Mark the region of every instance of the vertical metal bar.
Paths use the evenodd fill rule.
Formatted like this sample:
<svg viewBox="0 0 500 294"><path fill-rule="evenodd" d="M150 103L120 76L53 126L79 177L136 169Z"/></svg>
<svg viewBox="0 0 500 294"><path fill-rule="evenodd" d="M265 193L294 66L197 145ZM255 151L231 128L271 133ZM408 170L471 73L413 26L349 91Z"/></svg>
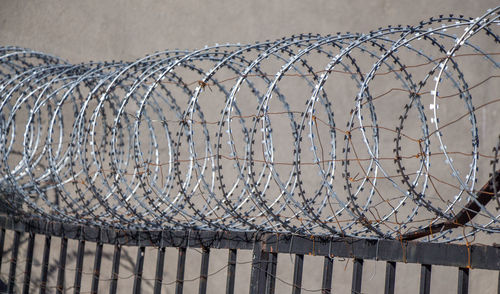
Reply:
<svg viewBox="0 0 500 294"><path fill-rule="evenodd" d="M236 269L237 251L236 249L229 249L228 258L228 268L227 273L226 290L226 294L234 294L235 276Z"/></svg>
<svg viewBox="0 0 500 294"><path fill-rule="evenodd" d="M500 294L500 270L498 273L498 286L497 284L498 289L496 290L498 290L498 294Z"/></svg>
<svg viewBox="0 0 500 294"><path fill-rule="evenodd" d="M387 261L386 265L385 284L385 289L384 293L387 294L394 294L395 288L395 284L396 266L396 262Z"/></svg>
<svg viewBox="0 0 500 294"><path fill-rule="evenodd" d="M304 255L302 254L296 254L295 257L294 269L293 280L293 285L292 294L301 294L302 282L303 263Z"/></svg>
<svg viewBox="0 0 500 294"><path fill-rule="evenodd" d="M14 233L14 238L12 250L11 255L10 266L8 282L8 293L13 293L15 285L16 271L17 264L17 260L19 249L21 233L22 232L16 231Z"/></svg>
<svg viewBox="0 0 500 294"><path fill-rule="evenodd" d="M423 264L421 266L420 289L420 294L428 294L430 293L431 273L431 269L432 271L431 265Z"/></svg>
<svg viewBox="0 0 500 294"><path fill-rule="evenodd" d="M93 275L91 285L91 293L93 294L97 294L98 292L98 287L100 274L100 270L102 257L103 244L100 241L96 243L96 249L95 253L94 262Z"/></svg>
<svg viewBox="0 0 500 294"><path fill-rule="evenodd" d="M3 255L4 243L5 237L5 233L6 235L5 229L2 228L0 231L0 273L1 271L2 259Z"/></svg>
<svg viewBox="0 0 500 294"><path fill-rule="evenodd" d="M154 294L161 294L161 290L163 277L164 262L165 256L165 247L159 247L158 249L156 266L156 270L154 288Z"/></svg>
<svg viewBox="0 0 500 294"><path fill-rule="evenodd" d="M458 294L468 294L469 282L469 270L470 269L461 267L459 268L458 279Z"/></svg>
<svg viewBox="0 0 500 294"><path fill-rule="evenodd" d="M142 246L137 248L137 255L134 276L135 274L133 289L133 294L140 294L141 292L141 285L143 272L143 268L145 251L145 248L146 247Z"/></svg>
<svg viewBox="0 0 500 294"><path fill-rule="evenodd" d="M322 294L330 294L331 292L332 277L333 271L333 263L334 259L329 256L325 256L324 261L323 271L322 286Z"/></svg>
<svg viewBox="0 0 500 294"><path fill-rule="evenodd" d="M47 281L48 271L48 266L50 254L51 239L51 235L46 235L45 238L44 250L42 264L41 278L40 289L40 294L45 294L46 292Z"/></svg>
<svg viewBox="0 0 500 294"><path fill-rule="evenodd" d="M61 243L59 261L58 268L59 266L58 272L56 288L56 293L61 294L63 293L64 286L65 270L66 259L67 251L67 247L68 239L63 237L62 239L61 237Z"/></svg>
<svg viewBox="0 0 500 294"><path fill-rule="evenodd" d="M176 276L176 289L175 293L178 294L182 294L183 290L184 276L185 266L186 252L186 248L179 248L178 255L177 273Z"/></svg>
<svg viewBox="0 0 500 294"><path fill-rule="evenodd" d="M74 285L74 294L79 294L81 289L81 283L83 267L83 260L84 256L85 242L84 240L80 240L78 245L77 254L77 258L75 274Z"/></svg>
<svg viewBox="0 0 500 294"><path fill-rule="evenodd" d="M1 271L1 267L3 263L2 260L4 252L3 250L4 248L4 243L6 231L3 227L0 231L0 273ZM0 291L7 291L7 284L5 284L1 279L0 281Z"/></svg>
<svg viewBox="0 0 500 294"><path fill-rule="evenodd" d="M262 275L265 276L265 272L262 267L263 252L262 251L262 245L260 241L254 241L254 246L252 254L252 264L250 282L250 287L249 294L259 294L263 292L259 291L264 288L259 284L259 282L262 282Z"/></svg>
<svg viewBox="0 0 500 294"><path fill-rule="evenodd" d="M252 255L252 263L250 281L249 294L257 294L258 290L258 268L261 255L262 251L261 250L260 242L255 241L253 250Z"/></svg>
<svg viewBox="0 0 500 294"><path fill-rule="evenodd" d="M112 272L110 286L110 294L115 294L117 291L117 285L119 272L119 268L121 253L121 245L117 244L114 246L114 250L112 264Z"/></svg>
<svg viewBox="0 0 500 294"><path fill-rule="evenodd" d="M261 258L259 268L259 272L258 293L265 293L266 281L268 274L268 268L269 252L264 252L264 250L261 254Z"/></svg>
<svg viewBox="0 0 500 294"><path fill-rule="evenodd" d="M363 265L363 259L361 259L355 258L353 262L353 269L352 284L352 288L351 293L356 294L361 293L362 279Z"/></svg>
<svg viewBox="0 0 500 294"><path fill-rule="evenodd" d="M500 270L498 273L498 284L497 285L498 289L497 290L498 294L500 294Z"/></svg>
<svg viewBox="0 0 500 294"><path fill-rule="evenodd" d="M276 271L277 269L277 253L269 253L268 269L267 271L266 288L265 293L268 294L274 294L275 292Z"/></svg>
<svg viewBox="0 0 500 294"><path fill-rule="evenodd" d="M34 247L35 238L35 234L31 232L30 231L29 236L27 252L27 256L25 266L24 278L23 285L23 289L22 293L27 294L29 293L29 289L31 277L32 266Z"/></svg>
<svg viewBox="0 0 500 294"><path fill-rule="evenodd" d="M202 250L202 256L200 272L199 293L200 294L204 294L206 293L207 285L208 274L209 260L210 249L207 247L203 247Z"/></svg>

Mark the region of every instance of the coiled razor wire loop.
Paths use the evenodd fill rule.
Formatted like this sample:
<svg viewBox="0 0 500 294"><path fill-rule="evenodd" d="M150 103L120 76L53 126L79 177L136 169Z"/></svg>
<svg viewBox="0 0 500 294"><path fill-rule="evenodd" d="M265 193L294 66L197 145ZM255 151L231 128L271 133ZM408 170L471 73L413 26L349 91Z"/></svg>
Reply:
<svg viewBox="0 0 500 294"><path fill-rule="evenodd" d="M499 143L489 140L498 136L480 132L499 121L478 122L478 109L494 111L498 86L499 6L476 19L450 15L431 19L414 26L381 28L365 34L340 34L325 36L306 34L248 45L233 44L217 45L193 51L177 50L158 52L133 62L93 62L74 65L53 56L18 47L0 47L0 144L2 205L10 211L54 220L120 228L149 229L167 228L281 232L373 238L397 238L403 234L442 221L449 221L471 201L476 201L477 183L497 174ZM497 188L494 184L491 205L480 205L481 213L458 232L450 230L436 232L427 239L433 241L453 241L463 239L478 232L500 233ZM486 76L481 82L469 70L473 67ZM486 155L480 150L480 141L490 150L494 151ZM472 96L480 84L481 98ZM460 140L470 135L467 144ZM482 165L486 160L492 171ZM448 149L446 143L458 147Z"/></svg>

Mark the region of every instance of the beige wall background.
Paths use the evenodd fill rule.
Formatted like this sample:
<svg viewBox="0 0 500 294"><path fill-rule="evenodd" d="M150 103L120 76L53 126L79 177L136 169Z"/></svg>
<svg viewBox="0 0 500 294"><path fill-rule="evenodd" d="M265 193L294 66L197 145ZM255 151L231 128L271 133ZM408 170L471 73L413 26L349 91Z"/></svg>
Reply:
<svg viewBox="0 0 500 294"><path fill-rule="evenodd" d="M230 0L208 1L111 0L65 1L60 0L28 1L0 0L0 44L26 47L59 56L75 63L93 60L132 60L156 51L175 48L192 49L216 43L243 43L275 39L299 33L311 33L329 34L340 32L364 32L389 25L405 24L415 24L432 16L452 13L475 17L483 14L486 10L499 4L498 0L422 0L418 1L402 0L368 1L364 0L334 1L275 0L239 1ZM381 262L366 262L364 272L363 293L382 293L385 265ZM431 290L435 293L456 293L457 270L443 267L434 267ZM398 265L396 293L418 293L419 265ZM471 274L471 293L496 293L498 272L473 270ZM352 262L336 260L334 271L334 293L350 293ZM279 258L278 268L277 293L290 293L293 269L293 256L284 255ZM321 282L322 259L318 257L306 257L303 286L308 289L318 289ZM194 281L186 282L185 293L197 293L200 253L195 250L189 250L186 278ZM135 248L124 250L123 265L120 271L122 278L120 293L130 293L133 279L127 277L132 273L135 256ZM248 293L250 252L241 252L238 256L237 293ZM164 282L174 281L177 257L175 249L168 249L167 254ZM222 271L209 277L209 293L222 293L225 285L226 271ZM224 250L213 250L209 273L214 273L225 265L228 252ZM149 247L146 252L145 277L154 277L156 250ZM93 245L89 245L84 270L91 273L93 261ZM54 237L51 255L55 265L57 262L59 241ZM35 255L41 261L43 239L38 237ZM103 277L110 276L111 260L103 263ZM109 282L102 281L100 288L101 292L108 293ZM145 293L152 291L152 281L143 283ZM112 257L112 246L105 246L105 256ZM83 290L90 290L90 278L86 276ZM164 287L165 293L173 293L175 287L168 285ZM73 271L67 270L67 279L71 282L74 275ZM40 270L39 263L33 273L35 281ZM9 268L4 264L1 273L4 278ZM74 259L69 259L68 268L74 267ZM75 250L76 242L71 241L70 245ZM55 272L50 280L55 283ZM9 235L6 245L13 236Z"/></svg>
<svg viewBox="0 0 500 294"><path fill-rule="evenodd" d="M364 32L388 25L407 24L415 24L424 19L441 14L461 14L473 17L483 14L486 10L500 4L494 0L446 0L436 1L386 0L368 1L364 0L334 1L320 0L316 1L282 0L233 1L229 0L211 1L197 1L193 0L175 1L144 0L104 1L95 0L79 1L48 0L40 1L26 1L0 0L0 42L5 45L14 45L28 47L57 55L74 62L93 60L122 59L134 59L158 50L178 48L197 48L216 43L243 43L274 39L299 33L312 33L329 34L339 32Z"/></svg>

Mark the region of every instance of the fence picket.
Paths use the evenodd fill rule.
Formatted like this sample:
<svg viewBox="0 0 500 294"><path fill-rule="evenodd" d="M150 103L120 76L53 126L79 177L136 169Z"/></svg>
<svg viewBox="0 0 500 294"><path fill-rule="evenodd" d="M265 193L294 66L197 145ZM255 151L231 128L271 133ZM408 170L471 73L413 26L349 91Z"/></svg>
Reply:
<svg viewBox="0 0 500 294"><path fill-rule="evenodd" d="M157 255L156 270L155 274L154 293L156 294L160 294L161 292L162 283L163 277L164 264L165 256L165 247L159 247L158 250Z"/></svg>
<svg viewBox="0 0 500 294"><path fill-rule="evenodd" d="M31 232L29 233L28 246L26 256L25 270L24 273L23 289L22 293L24 294L28 294L30 285L31 277L32 266L34 247L35 238L35 234Z"/></svg>
<svg viewBox="0 0 500 294"><path fill-rule="evenodd" d="M276 273L277 265L277 253L269 253L269 258L267 275L266 286L266 294L274 294L275 290Z"/></svg>
<svg viewBox="0 0 500 294"><path fill-rule="evenodd" d="M458 273L458 294L468 294L469 282L469 270L468 268L460 267Z"/></svg>
<svg viewBox="0 0 500 294"><path fill-rule="evenodd" d="M186 248L180 247L178 251L178 258L176 282L176 289L175 293L178 294L182 294L183 290L184 276L185 266L186 252Z"/></svg>
<svg viewBox="0 0 500 294"><path fill-rule="evenodd" d="M65 276L65 269L66 261L67 249L68 239L66 238L61 238L60 256L59 257L58 272L56 289L56 293L61 294L64 292Z"/></svg>
<svg viewBox="0 0 500 294"><path fill-rule="evenodd" d="M387 261L386 265L385 284L385 294L394 294L395 286L396 266L396 262Z"/></svg>
<svg viewBox="0 0 500 294"><path fill-rule="evenodd" d="M135 279L134 277L133 294L140 294L141 292L142 277L143 273L143 269L145 253L145 246L141 246L137 248L137 255L135 268L134 273Z"/></svg>
<svg viewBox="0 0 500 294"><path fill-rule="evenodd" d="M250 289L249 294L259 293L259 287L260 275L261 267L262 249L261 242L257 241L254 241L254 246L252 254L252 264L250 282Z"/></svg>
<svg viewBox="0 0 500 294"><path fill-rule="evenodd" d="M1 272L1 267L3 263L2 261L3 257L3 253L5 237L6 232L4 228L3 227L0 231L0 270Z"/></svg>
<svg viewBox="0 0 500 294"><path fill-rule="evenodd" d="M301 293L302 285L302 279L303 265L304 255L302 254L296 254L295 257L294 267L293 282L293 287L292 294L299 294Z"/></svg>
<svg viewBox="0 0 500 294"><path fill-rule="evenodd" d="M361 293L362 280L363 264L364 260L363 259L355 258L353 262L354 263L353 267L352 286L352 293Z"/></svg>
<svg viewBox="0 0 500 294"><path fill-rule="evenodd" d="M229 249L228 258L228 268L227 273L226 290L226 294L233 294L234 292L235 280L236 267L237 253L237 249Z"/></svg>
<svg viewBox="0 0 500 294"><path fill-rule="evenodd" d="M96 243L96 248L94 260L94 264L92 281L91 286L91 293L94 294L98 293L98 287L100 275L101 260L102 258L103 243L99 241L99 242Z"/></svg>
<svg viewBox="0 0 500 294"><path fill-rule="evenodd" d="M17 231L16 230L14 234L14 238L11 255L9 274L8 281L8 293L12 293L14 292L15 284L16 272L17 260L20 242L21 232Z"/></svg>
<svg viewBox="0 0 500 294"><path fill-rule="evenodd" d="M119 267L121 255L121 245L116 244L114 247L114 250L112 264L112 272L110 286L110 294L115 294L117 291L117 287L119 272Z"/></svg>
<svg viewBox="0 0 500 294"><path fill-rule="evenodd" d="M334 259L329 256L325 256L324 259L323 271L322 280L322 294L327 294L331 293L331 288L333 269L333 265Z"/></svg>
<svg viewBox="0 0 500 294"><path fill-rule="evenodd" d="M500 270L498 273L498 281L497 285L498 289L497 288L498 292L497 294L500 294Z"/></svg>
<svg viewBox="0 0 500 294"><path fill-rule="evenodd" d="M79 294L81 289L81 283L83 267L83 263L85 246L85 240L79 240L77 252L77 257L75 274L74 285L74 294Z"/></svg>
<svg viewBox="0 0 500 294"><path fill-rule="evenodd" d="M48 271L50 252L51 241L51 237L50 235L46 235L45 237L44 250L42 264L41 280L40 287L40 294L45 294L46 292L47 281Z"/></svg>
<svg viewBox="0 0 500 294"><path fill-rule="evenodd" d="M431 265L426 264L422 264L421 267L420 287L420 294L428 294L430 293L431 273L431 269L432 271Z"/></svg>
<svg viewBox="0 0 500 294"><path fill-rule="evenodd" d="M207 247L203 247L202 250L201 266L200 271L199 292L199 294L204 294L206 293L207 285L208 273L209 261L210 249Z"/></svg>

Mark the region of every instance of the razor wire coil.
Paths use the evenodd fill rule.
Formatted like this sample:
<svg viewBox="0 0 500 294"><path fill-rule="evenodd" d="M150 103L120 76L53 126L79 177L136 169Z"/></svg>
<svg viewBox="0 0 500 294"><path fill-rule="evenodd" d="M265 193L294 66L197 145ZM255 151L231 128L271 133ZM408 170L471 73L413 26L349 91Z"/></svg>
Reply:
<svg viewBox="0 0 500 294"><path fill-rule="evenodd" d="M55 220L121 228L146 229L168 228L278 232L375 238L398 238L401 234L440 221L450 221L470 201L475 201L478 180L486 171L479 168L482 157L492 162L486 174L496 176L499 144L497 139L490 155L482 155L477 110L493 107L500 98L494 97L482 103L472 94L479 86L495 88L495 80L498 76L499 11L498 7L475 19L451 15L432 18L415 26L381 28L365 34L340 34L325 36L306 34L248 45L232 44L210 46L197 50L173 50L154 53L136 61L91 62L74 65L50 55L18 47L0 47L0 154L1 162L0 189L2 205L13 212ZM434 233L430 240L461 240L478 232L499 233L500 205L481 206L480 220L468 223L458 235L447 229ZM470 121L455 131L470 135L468 151L449 152L451 130L467 117ZM472 56L490 76L470 84L469 65L461 66L462 59ZM447 113L459 107L464 114L455 120L448 119ZM449 187L453 195L441 196L437 184ZM376 91L386 83L400 85L380 94ZM449 173L444 180L434 174L434 169ZM498 203L497 186L493 183L493 197ZM465 154L467 164L455 159ZM446 104L449 109L440 112L439 105Z"/></svg>

